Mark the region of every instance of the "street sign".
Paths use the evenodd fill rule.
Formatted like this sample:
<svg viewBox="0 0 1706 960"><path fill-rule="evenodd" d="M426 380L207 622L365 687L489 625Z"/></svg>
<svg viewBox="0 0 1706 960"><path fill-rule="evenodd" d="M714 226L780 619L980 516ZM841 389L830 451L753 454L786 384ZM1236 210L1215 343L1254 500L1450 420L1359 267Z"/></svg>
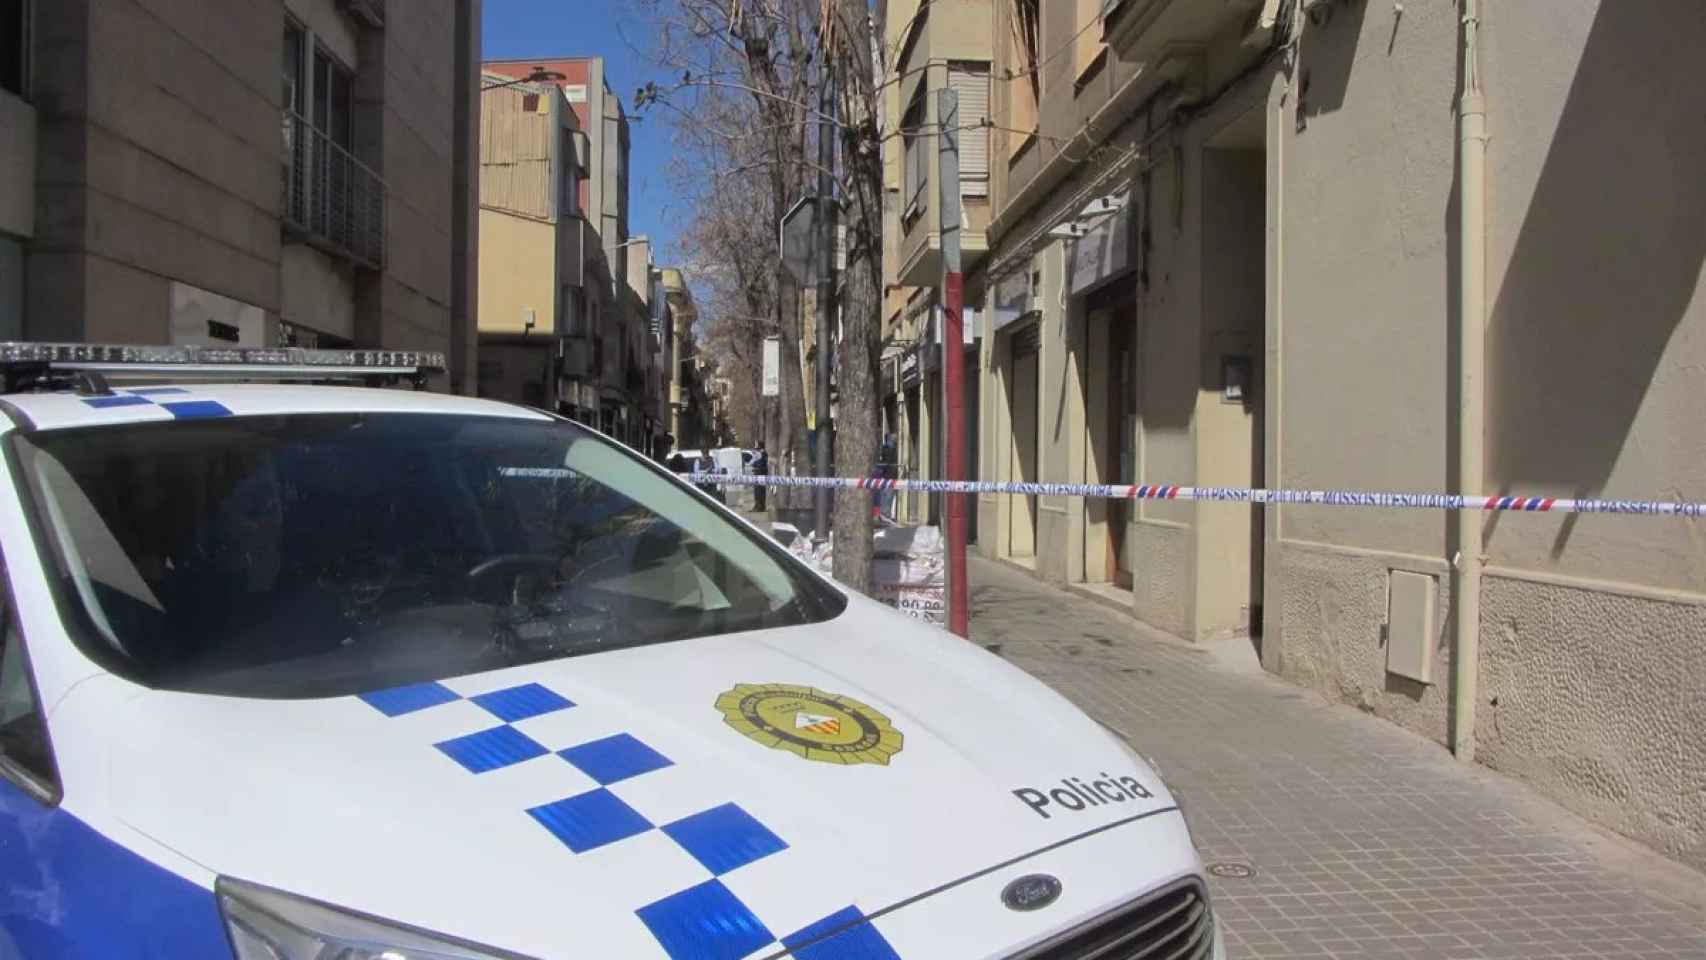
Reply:
<svg viewBox="0 0 1706 960"><path fill-rule="evenodd" d="M797 201L784 216L779 229L780 252L785 269L800 284L810 286L817 283L818 239L816 197L808 196ZM838 225L835 269L845 267L845 236Z"/></svg>
<svg viewBox="0 0 1706 960"><path fill-rule="evenodd" d="M1072 243L1069 267L1069 288L1073 295L1081 294L1108 279L1135 267L1134 219L1128 193L1120 194L1095 201L1081 214L1077 224L1087 227ZM1097 217L1092 224L1088 222L1091 217Z"/></svg>
<svg viewBox="0 0 1706 960"><path fill-rule="evenodd" d="M762 397L780 396L780 338L776 336L767 336L764 340L762 350Z"/></svg>

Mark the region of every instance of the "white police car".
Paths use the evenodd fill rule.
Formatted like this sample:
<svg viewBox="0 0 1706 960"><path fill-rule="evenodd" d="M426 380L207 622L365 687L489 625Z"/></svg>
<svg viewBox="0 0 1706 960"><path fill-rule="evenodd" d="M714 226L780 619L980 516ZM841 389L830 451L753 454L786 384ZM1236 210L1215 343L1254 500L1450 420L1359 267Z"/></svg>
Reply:
<svg viewBox="0 0 1706 960"><path fill-rule="evenodd" d="M524 408L433 393L208 379L410 375L439 361L432 355L0 344L8 390L0 400L0 541L7 591L0 692L0 958L238 958L246 960L478 960L482 958L1196 958L1221 955L1196 852L1170 793L1128 747L1042 684L976 647L825 582L699 492L599 434Z"/></svg>

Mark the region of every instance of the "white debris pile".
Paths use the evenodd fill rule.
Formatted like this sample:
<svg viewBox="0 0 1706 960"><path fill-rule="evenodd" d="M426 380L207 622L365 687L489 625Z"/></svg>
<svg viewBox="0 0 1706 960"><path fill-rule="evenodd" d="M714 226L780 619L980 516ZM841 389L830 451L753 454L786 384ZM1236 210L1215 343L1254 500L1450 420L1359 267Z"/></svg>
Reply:
<svg viewBox="0 0 1706 960"><path fill-rule="evenodd" d="M872 568L873 598L893 606L913 618L939 625L946 624L945 561L945 541L938 526L884 526L874 532ZM833 576L833 537L815 545L811 535L790 529L787 533L794 534L788 548L794 555L826 576Z"/></svg>

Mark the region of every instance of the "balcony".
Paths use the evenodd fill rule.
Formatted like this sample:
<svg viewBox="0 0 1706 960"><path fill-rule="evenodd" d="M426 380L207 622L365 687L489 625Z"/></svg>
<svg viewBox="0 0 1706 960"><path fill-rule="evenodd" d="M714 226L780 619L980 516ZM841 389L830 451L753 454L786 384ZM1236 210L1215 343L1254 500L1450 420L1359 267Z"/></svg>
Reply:
<svg viewBox="0 0 1706 960"><path fill-rule="evenodd" d="M386 185L376 173L294 111L283 112L285 151L282 218L287 233L329 253L375 270L384 266Z"/></svg>
<svg viewBox="0 0 1706 960"><path fill-rule="evenodd" d="M597 376L593 345L589 339L583 336L570 336L561 340L562 360L560 375L573 380L586 380Z"/></svg>

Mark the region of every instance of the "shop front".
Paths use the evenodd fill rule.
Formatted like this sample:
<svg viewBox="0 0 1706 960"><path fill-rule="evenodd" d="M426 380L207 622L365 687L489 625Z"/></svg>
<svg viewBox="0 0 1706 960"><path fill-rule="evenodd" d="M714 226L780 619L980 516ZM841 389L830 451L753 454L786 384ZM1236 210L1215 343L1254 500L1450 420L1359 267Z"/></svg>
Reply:
<svg viewBox="0 0 1706 960"><path fill-rule="evenodd" d="M1083 336L1072 344L1083 383L1086 441L1085 481L1092 483L1132 483L1137 481L1138 418L1138 341L1139 245L1130 189L1092 201L1073 222L1078 236L1068 242L1068 289L1072 314L1084 317ZM1136 518L1133 507L1123 500L1085 498L1081 503L1085 534L1084 580L1109 583L1129 591L1133 583L1130 525Z"/></svg>

